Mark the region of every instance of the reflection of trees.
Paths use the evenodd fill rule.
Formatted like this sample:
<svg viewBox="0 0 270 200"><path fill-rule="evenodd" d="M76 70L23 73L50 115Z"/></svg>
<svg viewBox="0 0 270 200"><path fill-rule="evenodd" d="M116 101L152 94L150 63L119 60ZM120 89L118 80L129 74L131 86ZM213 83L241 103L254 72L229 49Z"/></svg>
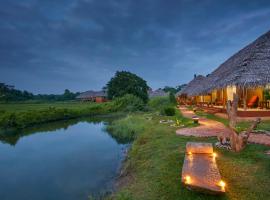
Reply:
<svg viewBox="0 0 270 200"><path fill-rule="evenodd" d="M102 122L109 122L115 119L113 116L98 116L100 117L83 118L73 119L47 123L42 124L33 126L28 128L16 130L10 130L0 131L0 141L3 143L7 143L11 145L16 145L20 138L26 136L31 135L37 133L41 133L55 131L60 129L64 129L65 130L74 125L80 122L87 122L96 124Z"/></svg>

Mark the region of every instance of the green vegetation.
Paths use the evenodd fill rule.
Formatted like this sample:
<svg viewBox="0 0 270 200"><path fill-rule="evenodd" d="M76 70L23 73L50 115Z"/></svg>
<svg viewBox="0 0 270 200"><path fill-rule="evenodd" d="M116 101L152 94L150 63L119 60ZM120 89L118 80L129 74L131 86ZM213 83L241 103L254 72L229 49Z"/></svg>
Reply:
<svg viewBox="0 0 270 200"><path fill-rule="evenodd" d="M201 194L191 191L183 187L181 183L181 171L184 159L186 142L191 141L211 142L212 143L216 142L216 138L201 138L177 136L175 133L176 128L172 127L167 124L160 124L159 121L163 119L175 119L175 117L160 116L149 112L147 116L140 114L133 114L122 120L116 121L114 125L120 127L116 132L125 132L126 128L136 130L136 136L132 146L128 154L128 157L124 167L125 172L120 183L123 182L120 190L111 198L120 200L137 199L180 199L195 199L199 200L208 199L228 199L237 200L260 199L265 199L270 195L270 191L268 187L270 183L270 163L269 156L263 153L270 148L259 145L250 144L240 153L236 153L219 149L214 149L218 154L217 162L222 176L228 185L226 196L213 196ZM183 125L188 126L193 126L191 121L182 117L178 112L177 115ZM136 126L141 128L135 128L132 122L136 120Z"/></svg>
<svg viewBox="0 0 270 200"><path fill-rule="evenodd" d="M146 81L139 77L135 74L129 72L123 71L117 71L114 77L107 83L106 87L109 99L113 99L117 97L121 97L127 94L132 94L140 98L145 102L149 101L148 100L148 94L147 92L149 88L147 85Z"/></svg>
<svg viewBox="0 0 270 200"><path fill-rule="evenodd" d="M164 107L161 113L163 115L170 116L174 116L175 114L175 108L173 107Z"/></svg>
<svg viewBox="0 0 270 200"><path fill-rule="evenodd" d="M141 117L130 115L129 115L125 118L114 121L110 124L107 126L107 130L111 135L114 138L120 143L124 143L123 144L132 142L141 132L143 132L146 127L144 125L144 119L141 118Z"/></svg>
<svg viewBox="0 0 270 200"><path fill-rule="evenodd" d="M52 94L46 95L48 94L41 94L35 95L27 91L21 91L14 88L14 86L10 86L3 83L0 83L0 102L9 102L28 101L59 101L74 100L75 98L79 93L73 93L66 89L63 94L59 95Z"/></svg>
<svg viewBox="0 0 270 200"><path fill-rule="evenodd" d="M143 110L145 105L140 98L136 97L132 95L126 95L109 102L100 104L92 103L68 103L60 104L56 103L52 104L18 104L11 106L11 104L2 104L0 107L0 129L7 129L14 128L19 129L43 123L76 118L86 116L91 116L102 115L114 112L125 112L132 111Z"/></svg>

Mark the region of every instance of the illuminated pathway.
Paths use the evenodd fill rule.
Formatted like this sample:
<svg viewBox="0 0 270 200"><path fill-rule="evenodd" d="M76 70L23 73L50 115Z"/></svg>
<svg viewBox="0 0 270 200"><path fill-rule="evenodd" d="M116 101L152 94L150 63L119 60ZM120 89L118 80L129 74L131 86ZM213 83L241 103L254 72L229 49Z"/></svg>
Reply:
<svg viewBox="0 0 270 200"><path fill-rule="evenodd" d="M228 137L230 133L230 129L228 128L223 124L219 122L202 117L201 116L199 120L200 126L192 128L186 128L178 129L176 132L177 135L189 136L202 137L209 137L218 136L222 134L224 134ZM261 144L265 145L270 146L270 136L263 134L251 134L247 142ZM182 106L179 108L183 116L187 118L191 118L195 115L193 111L188 110L186 107Z"/></svg>

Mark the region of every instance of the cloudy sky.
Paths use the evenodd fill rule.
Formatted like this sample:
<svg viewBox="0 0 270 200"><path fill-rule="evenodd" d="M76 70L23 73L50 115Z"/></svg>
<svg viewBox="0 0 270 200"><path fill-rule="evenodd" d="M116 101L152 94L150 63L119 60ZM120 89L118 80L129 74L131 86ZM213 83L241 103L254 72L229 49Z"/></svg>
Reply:
<svg viewBox="0 0 270 200"><path fill-rule="evenodd" d="M61 93L66 88L76 91L83 91L91 89L101 89L117 70L127 70L137 74L147 80L149 86L155 89L166 85L175 86L190 81L195 73L206 75L217 67L234 53L270 29L270 0L226 0L222 1L212 0L45 0L0 0L0 82L11 84L20 89L24 89L37 93Z"/></svg>

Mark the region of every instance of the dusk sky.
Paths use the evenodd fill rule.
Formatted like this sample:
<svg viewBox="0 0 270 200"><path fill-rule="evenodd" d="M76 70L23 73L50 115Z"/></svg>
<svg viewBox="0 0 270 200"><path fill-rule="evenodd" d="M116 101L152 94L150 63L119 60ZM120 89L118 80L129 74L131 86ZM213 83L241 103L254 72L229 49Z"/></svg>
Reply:
<svg viewBox="0 0 270 200"><path fill-rule="evenodd" d="M156 89L167 85L174 86L189 82L195 73L205 75L211 72L232 55L270 29L270 1L250 0L226 0L222 1L212 0L50 0L0 0L0 81L14 85L19 89L23 89L36 93L61 93L67 88L73 91L100 90L117 70L125 70L135 73L145 79L150 87Z"/></svg>

